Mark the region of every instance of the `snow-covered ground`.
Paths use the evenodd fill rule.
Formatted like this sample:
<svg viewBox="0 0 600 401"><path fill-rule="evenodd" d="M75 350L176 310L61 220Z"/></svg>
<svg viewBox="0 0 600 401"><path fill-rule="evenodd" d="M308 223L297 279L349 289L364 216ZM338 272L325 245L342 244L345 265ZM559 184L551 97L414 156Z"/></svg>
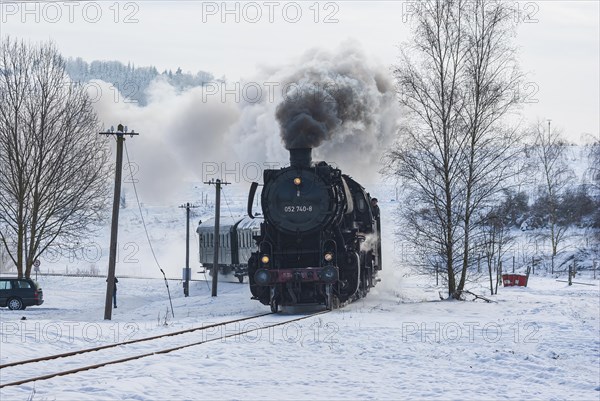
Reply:
<svg viewBox="0 0 600 401"><path fill-rule="evenodd" d="M384 269L381 282L366 298L332 312L282 326L242 335L240 339L227 338L174 352L25 385L0 389L0 400L104 400L127 399L145 400L198 399L442 399L485 400L489 399L600 400L600 281L593 278L591 271L581 272L574 281L592 284L570 286L547 275L531 275L528 287L500 287L493 303L440 301L441 286L435 286L435 278L418 275L410 266L410 249L394 240L393 210L398 206L393 187L365 185L378 198L384 217ZM151 255L132 193L127 196L128 207L121 210L118 265L118 306L111 321L103 321L108 240L108 227L88 243L76 246L58 259L42 258L42 274L37 278L44 291L45 304L22 311L0 310L0 364L165 333L268 312L269 308L251 300L248 286L226 278L219 282L219 297L213 298L207 281L192 281L189 298L184 298L180 278L185 259L185 215L179 204L204 198L200 191L213 195L213 190L190 185L188 191L158 205L146 204L142 210L158 258L167 275L175 314L172 318L164 280L157 278L161 274ZM38 367L1 369L0 384L31 376L77 366L70 360L57 360ZM224 215L244 213L246 187L240 185L238 190L225 188L227 200L222 208ZM86 271L95 265L101 277L62 277L43 274L49 272ZM194 279L204 279L197 261L196 236L192 230L191 263ZM255 328L257 323L243 322L211 335L222 336ZM481 295L489 294L485 275L469 285L469 289ZM86 364L98 363L109 357L111 352L87 354L81 361ZM281 321L304 315L307 311L289 310L279 316L269 317L269 321ZM191 227L214 212L209 205L198 209ZM165 349L183 340L172 337ZM195 341L201 341L205 334L196 331ZM128 352L120 347L113 354L117 355ZM144 352L153 350L148 343Z"/></svg>
<svg viewBox="0 0 600 401"><path fill-rule="evenodd" d="M527 288L501 288L493 303L439 301L438 290L420 276L403 277L393 274L396 283L375 288L367 298L327 314L256 333L243 335L239 340L229 338L182 350L67 376L0 390L1 400L196 399L473 399L561 399L598 400L600 396L599 282L593 286L569 285L550 278L532 277ZM41 276L39 281L44 290L45 304L22 311L0 310L0 362L4 363L194 327L269 311L266 307L252 300L246 284L219 282L219 297L212 298L206 281L193 282L190 297L184 299L179 282L170 282L175 317L165 316L169 303L164 281L156 279L122 279L119 283L118 309L113 310L113 321L103 321L105 282L104 278ZM17 368L5 368L0 374L0 383L10 382L24 374ZM242 323L216 335L224 335L252 328L251 323ZM290 319L297 314L287 312L277 319ZM84 359L87 364L96 362L94 353ZM64 367L58 359L53 366Z"/></svg>

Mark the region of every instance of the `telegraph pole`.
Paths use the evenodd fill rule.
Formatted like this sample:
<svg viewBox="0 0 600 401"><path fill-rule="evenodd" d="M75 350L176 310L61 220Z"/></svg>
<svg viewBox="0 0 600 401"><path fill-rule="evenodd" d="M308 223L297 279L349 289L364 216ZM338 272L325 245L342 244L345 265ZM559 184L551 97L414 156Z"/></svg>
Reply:
<svg viewBox="0 0 600 401"><path fill-rule="evenodd" d="M122 172L123 144L125 140L124 135L126 134L132 137L139 134L132 131L127 133L127 127L119 124L115 133L113 126L108 132L101 132L100 135L116 135L117 145L116 166L113 205L111 227L110 250L107 283L107 288L105 302L105 309L104 320L111 320L112 312L112 305L115 283L115 272L117 245L118 225Z"/></svg>
<svg viewBox="0 0 600 401"><path fill-rule="evenodd" d="M216 185L215 217L214 240L214 255L212 273L212 296L215 297L217 296L217 291L218 275L219 271L218 267L219 243L219 236L220 214L220 197L221 185L226 185L231 184L227 182L223 182L219 179L215 180L211 180L203 183L210 185Z"/></svg>
<svg viewBox="0 0 600 401"><path fill-rule="evenodd" d="M189 263L189 227L190 213L190 209L198 207L198 206L193 205L188 202L184 205L178 207L186 209L186 262L184 272L184 281L183 285L184 291L184 296L187 297L189 296L189 282L191 274Z"/></svg>

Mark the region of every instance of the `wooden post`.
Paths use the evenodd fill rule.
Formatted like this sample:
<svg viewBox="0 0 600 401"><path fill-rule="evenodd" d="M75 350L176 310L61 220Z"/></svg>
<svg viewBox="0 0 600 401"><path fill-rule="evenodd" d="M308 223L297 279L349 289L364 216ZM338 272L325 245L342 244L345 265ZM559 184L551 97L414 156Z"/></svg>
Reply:
<svg viewBox="0 0 600 401"><path fill-rule="evenodd" d="M179 206L186 209L186 251L184 281L183 285L184 291L184 296L187 297L189 296L189 283L191 272L189 265L189 231L190 209L198 206L193 205L188 202L189 203Z"/></svg>
<svg viewBox="0 0 600 401"><path fill-rule="evenodd" d="M572 284L572 267L573 266L569 265L568 278L568 285L571 286Z"/></svg>
<svg viewBox="0 0 600 401"><path fill-rule="evenodd" d="M122 175L123 144L125 140L124 135L139 135L133 131L127 134L127 128L119 124L115 133L111 127L111 132L101 132L100 135L116 135L117 143L116 165L114 191L112 215L108 272L104 319L111 320L112 314L112 305L115 282L116 259L117 247L118 225L120 202L120 198Z"/></svg>
<svg viewBox="0 0 600 401"><path fill-rule="evenodd" d="M219 239L220 231L220 196L221 182L218 178L215 183L216 189L215 212L214 242L214 253L212 273L213 273L212 282L212 296L215 297L217 296L217 291L219 268L219 251L220 243Z"/></svg>
<svg viewBox="0 0 600 401"><path fill-rule="evenodd" d="M214 241L214 254L212 272L213 275L212 280L212 296L217 297L218 276L219 272L219 248L220 242L219 236L220 214L220 197L221 185L228 185L228 182L222 182L219 178L215 181L212 180L204 183L210 185L215 183L216 191L215 216Z"/></svg>

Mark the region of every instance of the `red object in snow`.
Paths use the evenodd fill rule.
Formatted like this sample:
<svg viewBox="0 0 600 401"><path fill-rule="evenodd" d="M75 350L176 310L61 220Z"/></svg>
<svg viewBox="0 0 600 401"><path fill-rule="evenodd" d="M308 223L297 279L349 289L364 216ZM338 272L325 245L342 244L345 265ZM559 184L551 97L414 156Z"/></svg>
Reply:
<svg viewBox="0 0 600 401"><path fill-rule="evenodd" d="M526 287L527 286L528 276L524 274L503 274L502 277L503 281L503 285L506 287L511 286L522 286Z"/></svg>

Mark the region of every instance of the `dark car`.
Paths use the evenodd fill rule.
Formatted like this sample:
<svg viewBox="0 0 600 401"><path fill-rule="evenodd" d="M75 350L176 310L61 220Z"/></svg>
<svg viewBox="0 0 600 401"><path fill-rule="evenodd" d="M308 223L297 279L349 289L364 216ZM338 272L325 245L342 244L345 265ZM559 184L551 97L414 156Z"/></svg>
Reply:
<svg viewBox="0 0 600 401"><path fill-rule="evenodd" d="M43 292L38 283L33 280L24 278L18 278L0 277L0 307L7 307L12 310L20 310L24 309L28 306L39 305L43 304Z"/></svg>

